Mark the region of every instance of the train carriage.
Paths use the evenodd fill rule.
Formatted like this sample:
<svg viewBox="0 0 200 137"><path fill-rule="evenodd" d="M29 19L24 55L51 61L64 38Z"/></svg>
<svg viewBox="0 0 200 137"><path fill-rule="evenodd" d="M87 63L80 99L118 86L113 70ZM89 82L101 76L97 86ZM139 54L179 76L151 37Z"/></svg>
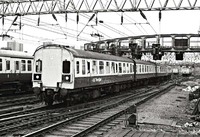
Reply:
<svg viewBox="0 0 200 137"><path fill-rule="evenodd" d="M28 53L16 51L6 50L0 50L0 94L12 94L14 93L23 91L28 90L30 91L32 87L31 78L32 80L32 72L33 56L29 55Z"/></svg>
<svg viewBox="0 0 200 137"><path fill-rule="evenodd" d="M192 75L192 68L191 67L183 66L182 65L181 70L182 76L188 76Z"/></svg>
<svg viewBox="0 0 200 137"><path fill-rule="evenodd" d="M113 92L117 92L122 89L124 89L133 85L135 81L142 81L142 79L149 79L156 76L156 67L155 63L136 60L134 60L127 58L93 52L80 50L69 48L67 46L57 45L48 45L44 46L41 46L35 51L34 56L33 81L34 92L41 97L44 98L45 102L50 105L52 104L54 100L72 100L75 98L79 98L79 99L92 97L93 98L97 97L101 95Z"/></svg>

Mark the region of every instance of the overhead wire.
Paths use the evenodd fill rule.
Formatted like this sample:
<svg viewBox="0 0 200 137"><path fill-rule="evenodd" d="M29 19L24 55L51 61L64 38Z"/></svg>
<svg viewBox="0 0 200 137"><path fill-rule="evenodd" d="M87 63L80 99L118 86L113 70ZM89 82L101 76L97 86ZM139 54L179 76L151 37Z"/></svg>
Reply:
<svg viewBox="0 0 200 137"><path fill-rule="evenodd" d="M54 27L39 27L39 28L36 26L24 23L23 22L24 25L39 29L47 31L61 35L62 35L64 34L59 31L54 29ZM86 41L91 41L89 39L82 37L80 37L80 39ZM68 37L76 38L76 35L71 34L67 36L70 36ZM6 20L11 21L13 20L6 18ZM24 18L24 20L25 20L25 19Z"/></svg>
<svg viewBox="0 0 200 137"><path fill-rule="evenodd" d="M133 24L135 24L135 25L138 29L141 33L142 32L143 35L145 33L136 25L139 24L138 22L133 19L125 13L124 14L124 15L134 21L134 23L128 19L126 18L124 19ZM144 28L142 29L146 32ZM119 15L119 14L118 13L118 15ZM135 34L135 33L134 32L134 34Z"/></svg>
<svg viewBox="0 0 200 137"><path fill-rule="evenodd" d="M122 36L128 36L127 34L107 24L104 23L100 25L111 31L121 35ZM57 34L62 35L59 31L54 29L56 31L52 31L52 29L47 29L43 27L41 27L43 28L39 27L40 29L52 32ZM65 32L65 28L61 26L60 25L58 22L59 28L63 33L65 35L66 35ZM122 25L126 30L134 34L132 31L123 25ZM69 37L76 38L76 35L72 34L69 33ZM83 14L80 15L86 18L88 18L90 17L86 14L81 15ZM155 32L156 32L152 25L148 22L150 26L154 31ZM147 33L146 31L141 24L140 25L145 33ZM94 27L92 27L93 29L97 30L101 33L102 33L101 31ZM125 14L124 15L126 16L131 19L132 19L132 18ZM86 40L88 38L82 38L82 40ZM77 7L80 2L80 0L79 0L77 4ZM135 26L142 32L137 25ZM84 32L82 33L84 34L91 35ZM107 35L107 37L111 37L109 36ZM68 27L66 30L69 29ZM105 34L106 33L102 34L105 35ZM127 20L126 17L125 19ZM78 28L77 31L78 33ZM26 25L28 25L27 23ZM36 28L38 28L37 26ZM94 3L94 0L93 1ZM33 25L32 26L33 28ZM68 32L67 33L68 35ZM81 40L81 37L80 38Z"/></svg>
<svg viewBox="0 0 200 137"><path fill-rule="evenodd" d="M109 25L102 23L101 24L101 25L110 30L116 33L124 36L129 36L123 32L118 30L113 27L112 27ZM87 18L89 18L87 14L82 15Z"/></svg>
<svg viewBox="0 0 200 137"><path fill-rule="evenodd" d="M140 25L140 23L137 22L136 20L133 19L132 17L131 17L125 13L124 15L125 15L126 17L129 18L129 19L127 19L129 22L132 22L133 24L136 23L135 25L137 28L141 33L144 34L144 31L147 34L148 34L147 31L145 29L142 25ZM141 28L144 30L143 31L137 26L140 25ZM132 20L132 21L129 21ZM132 21L134 21L132 22ZM133 23L133 22L135 22ZM139 24L137 25L137 24ZM130 19L130 20L129 19Z"/></svg>
<svg viewBox="0 0 200 137"><path fill-rule="evenodd" d="M144 34L144 32L148 34L147 32L141 24L140 25L140 26L144 31L145 32L141 31L141 29L136 25L138 24L134 25L138 28L138 30ZM125 16L126 16L135 22L138 23L137 21L136 21L132 18L126 14L124 12ZM131 23L134 23L126 18L124 19L127 20ZM121 4L120 8L121 7L123 2L122 0ZM114 5L112 4L111 4L112 6ZM108 2L109 0L106 1ZM119 13L118 14L120 17Z"/></svg>
<svg viewBox="0 0 200 137"><path fill-rule="evenodd" d="M45 26L46 27L47 26L51 26L55 25L56 27L56 24L50 24L46 22L40 22L44 24L39 25L42 27ZM30 18L26 18L28 17L24 18L28 20L26 21L32 21L32 23L35 23L35 20ZM74 29L63 27L61 28L64 29L65 29L76 32L76 30ZM58 28L52 27L52 29L56 29ZM90 34L88 33L82 32L84 33L88 35ZM68 32L66 32L70 34L72 33ZM62 17L63 17L63 16L62 15ZM69 18L69 20L70 20L70 19Z"/></svg>
<svg viewBox="0 0 200 137"><path fill-rule="evenodd" d="M116 33L121 35L128 36L128 35L121 31L117 30L117 29L110 26L106 24L101 24L101 25L110 30ZM81 16L86 15L87 17L85 18L89 19L90 17L86 14L84 13L80 15L83 15ZM80 0L79 0L77 4L77 7L80 2ZM77 31L78 29L78 24L77 26ZM83 1L82 0L82 2L83 2ZM78 36L78 33L77 34Z"/></svg>
<svg viewBox="0 0 200 137"><path fill-rule="evenodd" d="M102 34L105 36L107 36L108 38L112 38L105 33L99 30L94 27L92 28L96 30L97 30ZM79 22L79 24L85 25L85 23ZM76 20L70 19L68 20L74 21ZM89 33L87 33L83 32L81 33L87 34ZM59 16L64 17L62 15ZM87 19L88 19L88 18L87 17ZM68 29L68 28L67 27L67 29ZM75 31L76 31L76 30L75 29ZM90 35L91 34L89 34L89 35Z"/></svg>

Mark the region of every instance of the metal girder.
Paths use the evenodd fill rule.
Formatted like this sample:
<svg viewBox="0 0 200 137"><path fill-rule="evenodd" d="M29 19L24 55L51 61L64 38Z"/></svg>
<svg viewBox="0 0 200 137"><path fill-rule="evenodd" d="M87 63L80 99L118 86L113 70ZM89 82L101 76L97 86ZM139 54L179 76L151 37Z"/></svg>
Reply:
<svg viewBox="0 0 200 137"><path fill-rule="evenodd" d="M137 11L140 9L145 11L166 10L199 10L200 8L200 1L196 0L1 0L0 3L0 15L4 16L25 15L49 14L54 13L80 13L101 12L132 12Z"/></svg>

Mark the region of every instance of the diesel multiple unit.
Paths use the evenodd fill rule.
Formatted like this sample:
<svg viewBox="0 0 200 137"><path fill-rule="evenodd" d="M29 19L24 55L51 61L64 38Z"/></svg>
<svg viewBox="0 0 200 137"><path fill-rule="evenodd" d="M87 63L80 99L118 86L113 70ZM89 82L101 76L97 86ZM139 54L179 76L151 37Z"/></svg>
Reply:
<svg viewBox="0 0 200 137"><path fill-rule="evenodd" d="M35 93L45 100L48 105L52 105L53 101L65 101L82 100L86 100L90 98L94 98L98 97L102 95L120 91L127 88L142 84L164 80L168 79L170 76L170 68L164 65L159 65L155 63L121 57L116 56L81 50L70 48L66 46L58 45L45 45L37 48L34 54L33 81L33 89Z"/></svg>

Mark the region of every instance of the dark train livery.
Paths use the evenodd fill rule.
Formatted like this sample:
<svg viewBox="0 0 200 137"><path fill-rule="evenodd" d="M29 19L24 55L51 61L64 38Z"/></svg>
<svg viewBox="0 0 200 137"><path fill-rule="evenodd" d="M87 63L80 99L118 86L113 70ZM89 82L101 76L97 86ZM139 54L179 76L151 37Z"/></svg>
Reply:
<svg viewBox="0 0 200 137"><path fill-rule="evenodd" d="M95 98L107 93L117 92L130 87L135 86L142 83L142 84L151 82L155 82L159 80L167 80L170 76L169 72L171 68L161 65L157 65L156 63L143 61L139 60L134 60L127 58L110 55L87 51L79 50L66 47L68 46L56 45L52 45L39 46L34 53L33 82L33 89L35 93L45 100L46 103L50 105L56 100L61 101L86 100L89 98Z"/></svg>
<svg viewBox="0 0 200 137"><path fill-rule="evenodd" d="M32 72L33 56L29 55L28 53L16 51L6 50L0 50L0 95L5 94L12 94L17 92L26 91L30 91L32 87L32 81L31 83L32 77Z"/></svg>

